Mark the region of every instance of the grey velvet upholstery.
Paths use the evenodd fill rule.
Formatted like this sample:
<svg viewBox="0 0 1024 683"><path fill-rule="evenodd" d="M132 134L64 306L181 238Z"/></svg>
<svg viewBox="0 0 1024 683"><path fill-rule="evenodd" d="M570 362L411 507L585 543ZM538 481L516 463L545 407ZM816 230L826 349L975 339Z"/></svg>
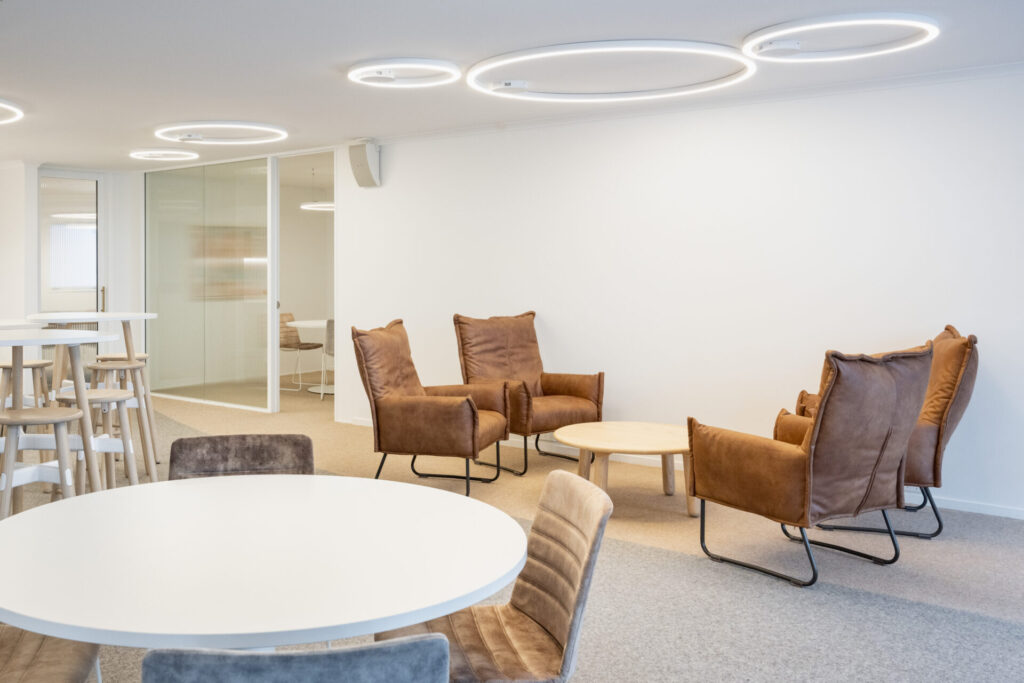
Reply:
<svg viewBox="0 0 1024 683"><path fill-rule="evenodd" d="M314 474L313 448L311 439L304 435L255 434L250 435L208 436L176 439L171 446L169 469L169 480L203 477L250 474Z"/></svg>
<svg viewBox="0 0 1024 683"><path fill-rule="evenodd" d="M307 683L442 683L448 682L449 657L447 640L441 634L431 634L348 648L302 652L272 653L211 650L153 650L144 657L142 669L142 683L288 683L301 681Z"/></svg>
<svg viewBox="0 0 1024 683"><path fill-rule="evenodd" d="M528 539L526 564L516 581L510 602L504 605L477 605L425 623L375 635L378 641L430 632L447 635L450 646L450 680L465 683L481 681L543 681L553 683L567 681L575 669L583 616L605 527L612 510L612 502L605 492L590 482L566 471L555 471L548 475Z"/></svg>
<svg viewBox="0 0 1024 683"><path fill-rule="evenodd" d="M79 683L87 679L95 664L98 655L99 645L76 642L42 635L0 623L0 683Z"/></svg>

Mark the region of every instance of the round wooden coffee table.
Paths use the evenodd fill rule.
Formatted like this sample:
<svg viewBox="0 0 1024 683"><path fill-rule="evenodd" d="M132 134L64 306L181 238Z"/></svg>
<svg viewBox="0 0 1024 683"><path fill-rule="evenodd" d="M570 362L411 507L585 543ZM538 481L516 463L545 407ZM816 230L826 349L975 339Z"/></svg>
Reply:
<svg viewBox="0 0 1024 683"><path fill-rule="evenodd" d="M661 456L664 494L672 496L675 492L675 477L674 454L683 454L684 468L689 449L687 428L682 425L642 422L590 422L566 426L555 431L554 436L560 443L580 449L578 474L585 479L590 479L591 461L590 453L593 455L595 473L594 484L607 491L609 459L612 453ZM687 511L691 517L699 516L698 500L687 495Z"/></svg>

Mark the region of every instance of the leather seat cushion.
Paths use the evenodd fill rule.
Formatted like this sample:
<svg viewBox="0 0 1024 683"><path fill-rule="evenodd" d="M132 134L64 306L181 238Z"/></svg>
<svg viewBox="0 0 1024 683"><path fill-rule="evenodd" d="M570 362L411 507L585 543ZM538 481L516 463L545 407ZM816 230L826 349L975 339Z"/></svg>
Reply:
<svg viewBox="0 0 1024 683"><path fill-rule="evenodd" d="M554 395L550 396L537 396L532 399L533 420L531 424L533 433L549 432L564 426L584 422L598 421L598 408L596 404L586 399L570 396Z"/></svg>
<svg viewBox="0 0 1024 683"><path fill-rule="evenodd" d="M70 641L41 635L4 624L0 624L0 683L44 683L85 681L90 674L99 651L99 645Z"/></svg>
<svg viewBox="0 0 1024 683"><path fill-rule="evenodd" d="M473 606L450 615L398 630L377 634L374 638L379 641L410 635L432 632L445 634L449 641L450 653L451 681L461 683L508 680L521 681L558 681L563 652L559 643L536 622L516 608L506 605Z"/></svg>
<svg viewBox="0 0 1024 683"><path fill-rule="evenodd" d="M499 412L488 410L478 410L479 430L479 436L478 445L483 448L505 437L506 418Z"/></svg>

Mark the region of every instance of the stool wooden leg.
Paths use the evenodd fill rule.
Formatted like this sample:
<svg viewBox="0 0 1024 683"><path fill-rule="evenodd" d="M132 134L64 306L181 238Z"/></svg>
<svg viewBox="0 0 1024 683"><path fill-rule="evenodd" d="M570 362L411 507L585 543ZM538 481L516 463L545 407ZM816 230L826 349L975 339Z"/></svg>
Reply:
<svg viewBox="0 0 1024 683"><path fill-rule="evenodd" d="M13 475L15 468L16 455L18 451L18 444L21 427L16 425L10 425L6 437L5 448L3 456L2 469L0 469L0 520L8 517L11 513L13 481Z"/></svg>
<svg viewBox="0 0 1024 683"><path fill-rule="evenodd" d="M158 442L154 407L150 387L148 373L148 365L143 367L140 373L146 401L146 407L150 430L151 441L154 453L154 461L159 464L159 457Z"/></svg>
<svg viewBox="0 0 1024 683"><path fill-rule="evenodd" d="M11 374L11 369L4 368L0 374L0 411L4 410L5 408L7 396L10 390L11 384L10 380Z"/></svg>
<svg viewBox="0 0 1024 683"><path fill-rule="evenodd" d="M131 429L124 426L130 424L129 422L126 403L122 401L117 403L117 408L119 420L122 426L121 433L121 437L124 451L123 456L128 478L131 485L135 485L139 484L136 460L133 448L133 443L131 437Z"/></svg>
<svg viewBox="0 0 1024 683"><path fill-rule="evenodd" d="M73 480L72 462L69 448L67 423L56 423L54 427L60 475L60 486L62 495L65 499L75 496L75 491Z"/></svg>
<svg viewBox="0 0 1024 683"><path fill-rule="evenodd" d="M151 428L148 417L147 404L142 384L141 371L137 369L132 371L132 382L136 398L139 406L138 413L140 428L140 437L143 447L143 451L149 476L151 482L158 482L158 474L155 459L154 447Z"/></svg>
<svg viewBox="0 0 1024 683"><path fill-rule="evenodd" d="M81 421L81 433L88 471L89 485L93 491L102 490L100 471L98 461L92 444L93 431L89 411L89 402L87 398L80 347L76 345L69 345L67 349L73 378L77 405L83 410L83 417Z"/></svg>
<svg viewBox="0 0 1024 683"><path fill-rule="evenodd" d="M117 476L115 466L114 453L108 452L104 454L105 460L106 482L106 488L111 489L116 487L116 480ZM111 404L107 403L102 406L102 421L104 433L109 437L113 437L113 430Z"/></svg>

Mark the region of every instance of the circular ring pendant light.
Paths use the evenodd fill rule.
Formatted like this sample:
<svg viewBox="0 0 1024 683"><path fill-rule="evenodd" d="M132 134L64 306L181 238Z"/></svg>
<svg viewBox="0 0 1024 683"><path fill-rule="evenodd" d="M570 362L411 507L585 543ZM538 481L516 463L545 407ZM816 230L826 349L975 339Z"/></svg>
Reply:
<svg viewBox="0 0 1024 683"><path fill-rule="evenodd" d="M432 87L448 84L457 81L461 76L461 69L453 63L447 61L428 59L409 58L399 59L376 60L368 62L362 62L351 67L348 72L348 78L353 82L374 87L404 89ZM403 76L396 75L402 72L410 72L415 75Z"/></svg>
<svg viewBox="0 0 1024 683"><path fill-rule="evenodd" d="M0 125L16 122L24 118L24 113L17 105L5 100L0 100Z"/></svg>
<svg viewBox="0 0 1024 683"><path fill-rule="evenodd" d="M144 149L131 151L129 156L134 159L141 160L164 161L185 161L197 159L199 155L193 151L170 149Z"/></svg>
<svg viewBox="0 0 1024 683"><path fill-rule="evenodd" d="M853 14L784 23L762 29L749 35L744 41L742 52L746 55L760 60L781 63L804 63L842 61L871 57L911 49L933 41L941 32L935 20L925 16L910 14L881 13L877 14ZM852 27L893 27L910 29L911 33L905 37L878 43L832 50L800 51L800 42L792 37L811 32Z"/></svg>
<svg viewBox="0 0 1024 683"><path fill-rule="evenodd" d="M268 124L233 121L198 121L171 125L155 130L155 136L166 141L194 144L215 145L235 145L262 144L280 141L288 137L287 131L281 127ZM237 132L237 135L210 136L203 131Z"/></svg>
<svg viewBox="0 0 1024 683"><path fill-rule="evenodd" d="M603 103L651 100L690 95L735 85L751 77L756 71L756 63L734 48L712 43L680 40L609 40L558 45L513 52L483 60L472 67L467 74L467 83L473 89L486 94L512 99L549 102L580 102ZM657 89L617 92L591 92L581 93L532 91L525 81L504 80L496 84L484 82L483 77L490 72L505 66L567 56L632 53L690 54L724 59L739 68L725 76L705 81Z"/></svg>

